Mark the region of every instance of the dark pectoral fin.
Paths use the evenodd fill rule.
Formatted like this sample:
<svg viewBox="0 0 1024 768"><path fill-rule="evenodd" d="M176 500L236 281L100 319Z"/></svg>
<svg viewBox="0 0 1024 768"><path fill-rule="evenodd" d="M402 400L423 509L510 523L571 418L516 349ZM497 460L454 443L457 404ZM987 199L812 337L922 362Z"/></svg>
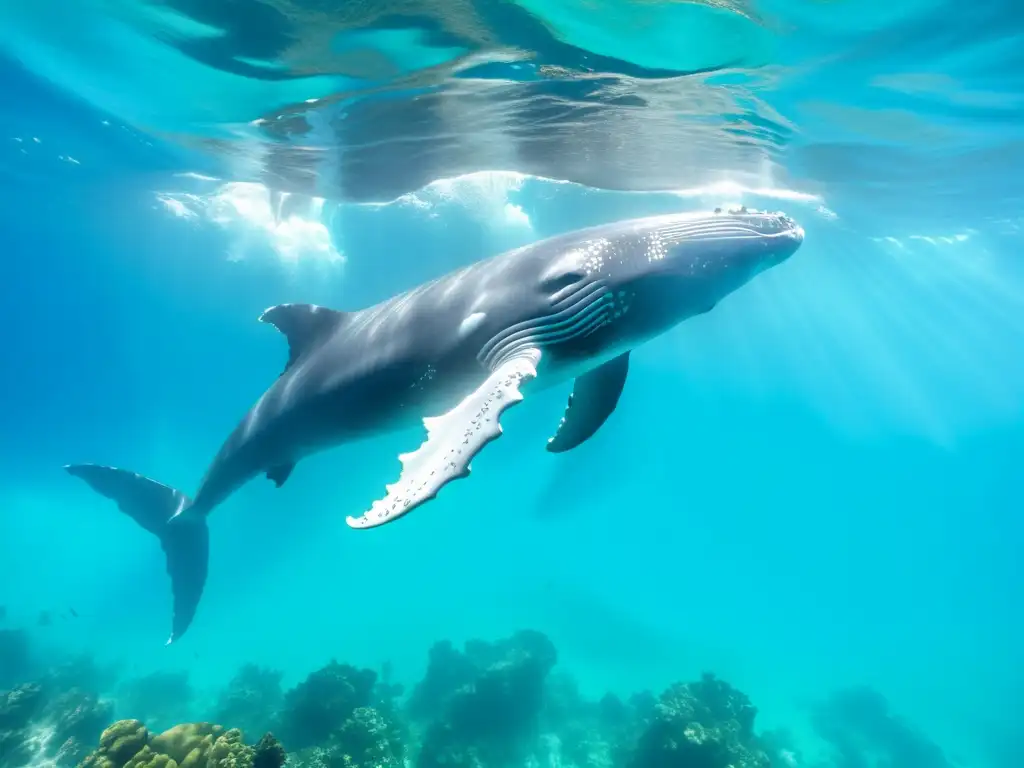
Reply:
<svg viewBox="0 0 1024 768"><path fill-rule="evenodd" d="M268 479L275 483L276 487L280 488L290 476L295 467L294 463L282 465L270 469L265 473Z"/></svg>
<svg viewBox="0 0 1024 768"><path fill-rule="evenodd" d="M616 408L628 374L629 353L627 352L576 379L566 412L556 433L548 442L546 450L557 453L567 451L578 446L594 435Z"/></svg>

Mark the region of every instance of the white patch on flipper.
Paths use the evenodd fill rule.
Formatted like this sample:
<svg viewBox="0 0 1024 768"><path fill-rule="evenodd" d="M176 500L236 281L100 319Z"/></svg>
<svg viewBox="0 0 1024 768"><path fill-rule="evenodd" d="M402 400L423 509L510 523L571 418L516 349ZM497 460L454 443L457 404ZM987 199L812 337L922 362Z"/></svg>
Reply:
<svg viewBox="0 0 1024 768"><path fill-rule="evenodd" d="M458 330L458 334L460 338L466 337L478 328L486 317L486 313L482 312L474 312L465 318L460 325Z"/></svg>
<svg viewBox="0 0 1024 768"><path fill-rule="evenodd" d="M400 455L402 469L398 482L388 486L386 496L373 504L370 510L359 517L347 517L347 524L354 528L372 528L395 520L435 497L441 488L450 481L470 475L470 462L485 445L501 435L500 416L504 411L522 400L521 384L537 376L536 366L540 359L540 351L531 349L503 363L490 374L485 382L453 409L440 417L423 419L428 437L416 451Z"/></svg>

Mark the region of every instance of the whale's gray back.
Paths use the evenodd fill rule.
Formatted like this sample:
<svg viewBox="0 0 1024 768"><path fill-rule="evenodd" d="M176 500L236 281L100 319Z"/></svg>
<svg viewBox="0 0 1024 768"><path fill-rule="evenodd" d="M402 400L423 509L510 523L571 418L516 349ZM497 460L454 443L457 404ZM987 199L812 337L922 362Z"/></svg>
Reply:
<svg viewBox="0 0 1024 768"><path fill-rule="evenodd" d="M721 287L697 278L708 264L743 273L745 259L731 240L756 240L761 235L739 217L694 217L673 215L616 222L557 235L474 263L367 308L351 312L331 312L331 331L301 352L249 412L223 446L207 476L220 498L260 467L289 466L303 456L326 446L417 423L424 416L445 413L480 385L481 377L506 357L533 346L543 349L541 385L548 385L646 340L676 322L709 309L722 293ZM762 257L760 246L745 248L754 260Z"/></svg>

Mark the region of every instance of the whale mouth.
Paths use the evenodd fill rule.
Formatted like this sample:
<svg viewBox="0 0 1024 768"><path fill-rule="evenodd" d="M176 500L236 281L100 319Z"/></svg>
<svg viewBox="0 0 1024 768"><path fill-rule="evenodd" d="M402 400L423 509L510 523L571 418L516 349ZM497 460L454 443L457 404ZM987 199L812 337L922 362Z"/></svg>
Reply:
<svg viewBox="0 0 1024 768"><path fill-rule="evenodd" d="M742 208L725 212L716 209L713 221L702 234L731 243L738 249L743 249L742 241L748 242L752 248L749 252L750 257L759 262L758 271L785 261L801 247L805 238L805 229L796 221L781 211L773 212Z"/></svg>
<svg viewBox="0 0 1024 768"><path fill-rule="evenodd" d="M766 236L778 236L792 238L802 241L804 234L803 228L792 218L781 212L772 213L764 212L752 212L747 215L737 217L758 234Z"/></svg>
<svg viewBox="0 0 1024 768"><path fill-rule="evenodd" d="M750 236L763 238L767 241L768 247L779 251L781 258L786 258L797 250L803 243L805 236L805 231L794 219L781 212L770 213L770 212L744 211L737 217L744 227L749 228Z"/></svg>
<svg viewBox="0 0 1024 768"><path fill-rule="evenodd" d="M804 228L788 217L782 217L782 221L787 228L780 231L777 236L785 237L796 241L798 245L803 243L805 236Z"/></svg>
<svg viewBox="0 0 1024 768"><path fill-rule="evenodd" d="M780 228L776 231L765 235L767 241L766 246L772 255L764 267L777 265L787 260L799 250L805 240L805 232L803 227L788 217L780 215L778 219Z"/></svg>

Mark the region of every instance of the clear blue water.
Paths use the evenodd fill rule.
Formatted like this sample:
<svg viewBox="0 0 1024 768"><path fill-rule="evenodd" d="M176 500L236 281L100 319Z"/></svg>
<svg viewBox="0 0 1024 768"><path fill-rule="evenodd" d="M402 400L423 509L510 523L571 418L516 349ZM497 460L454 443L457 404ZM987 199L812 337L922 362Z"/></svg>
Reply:
<svg viewBox="0 0 1024 768"><path fill-rule="evenodd" d="M422 677L433 641L497 640L525 627L546 633L587 696L655 690L710 670L751 696L761 728L792 728L805 766L843 768L814 722L817 703L850 686L869 686L959 767L1013 768L1024 760L1021 465L1024 454L1024 186L1024 11L1009 0L713 3L448 1L443 3L186 2L0 1L0 207L5 363L0 381L0 630L24 629L41 666L83 652L122 671L102 692L126 718L125 682L155 671L187 671L194 696L168 702L165 723L205 719L219 691L246 661L279 669L288 688L332 658L377 669L386 661L407 685ZM586 445L559 457L542 449L563 411L567 387L541 393L506 418L504 435L475 462L473 475L397 525L359 533L344 524L379 495L422 436L414 430L315 455L280 490L262 478L249 484L211 516L212 555L204 599L187 638L164 648L171 599L157 542L59 468L89 461L126 467L191 492L225 436L282 368L285 340L255 319L265 307L289 301L359 309L472 261L557 233L618 218L736 203L785 210L806 228L806 243L794 258L633 355L629 384L612 421ZM936 768L906 759L869 768Z"/></svg>

